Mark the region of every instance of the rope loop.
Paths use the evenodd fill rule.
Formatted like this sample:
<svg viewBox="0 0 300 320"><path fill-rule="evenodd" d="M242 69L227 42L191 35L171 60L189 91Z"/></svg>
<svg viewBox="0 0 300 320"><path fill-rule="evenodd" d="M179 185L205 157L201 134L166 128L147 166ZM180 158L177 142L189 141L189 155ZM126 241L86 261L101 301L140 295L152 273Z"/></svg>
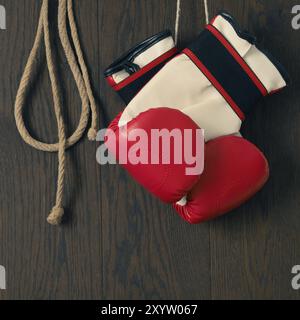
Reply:
<svg viewBox="0 0 300 320"><path fill-rule="evenodd" d="M60 224L64 213L63 206L63 200L65 173L65 151L77 143L83 136L88 124L90 113L92 113L91 127L88 132L88 137L91 141L96 139L98 118L96 103L93 94L87 69L82 52L75 20L72 0L59 0L58 5L58 21L59 37L66 57L74 79L82 102L82 110L79 122L77 128L70 137L66 137L65 130L65 126L62 114L62 109L61 96L56 69L54 65L52 47L50 39L49 22L49 0L43 0L40 15L37 31L33 46L23 73L17 93L15 105L15 117L17 129L25 142L36 149L47 152L58 152L58 172L56 198L56 202L47 220L50 224L55 225ZM33 81L33 71L38 54L42 47L43 41L44 43L47 66L51 84L54 108L58 130L58 142L53 144L43 142L33 138L28 131L24 122L23 113L26 98L29 88ZM67 32L69 26L71 33L71 41ZM74 44L75 53L74 51L71 42Z"/></svg>

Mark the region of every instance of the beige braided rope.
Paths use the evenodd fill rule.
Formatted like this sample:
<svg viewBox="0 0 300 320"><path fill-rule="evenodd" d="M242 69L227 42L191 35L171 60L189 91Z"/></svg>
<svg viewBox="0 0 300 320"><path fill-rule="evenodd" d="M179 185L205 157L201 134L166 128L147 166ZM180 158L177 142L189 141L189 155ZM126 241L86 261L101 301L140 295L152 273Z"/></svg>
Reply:
<svg viewBox="0 0 300 320"><path fill-rule="evenodd" d="M62 115L62 107L60 93L53 57L50 39L48 10L49 0L43 0L36 37L23 74L20 83L16 98L15 107L15 118L18 131L25 142L36 149L47 152L58 152L58 172L56 202L47 220L51 225L57 225L61 222L64 212L63 205L63 201L65 170L65 150L78 142L83 135L87 127L90 113L92 110L92 123L88 135L90 140L95 140L97 131L97 110L95 101L91 87L87 69L84 60L79 40L73 11L72 0L59 0L58 18L59 36L69 65L76 83L82 102L82 111L78 126L73 134L67 139L65 132L65 127ZM46 58L51 84L54 107L58 129L58 143L50 144L39 141L33 138L28 131L23 119L23 110L25 102L33 76L33 71L42 42L43 38L45 46ZM69 22L72 40L75 50L75 54L74 52L67 33L67 22ZM78 60L77 64L76 55Z"/></svg>
<svg viewBox="0 0 300 320"><path fill-rule="evenodd" d="M181 14L181 10L182 0L177 0L176 3L176 10L175 27L175 35L174 40L175 38L175 44L177 44L179 35L179 30ZM205 20L206 24L209 24L209 13L208 4L208 0L203 0L203 4L205 13Z"/></svg>

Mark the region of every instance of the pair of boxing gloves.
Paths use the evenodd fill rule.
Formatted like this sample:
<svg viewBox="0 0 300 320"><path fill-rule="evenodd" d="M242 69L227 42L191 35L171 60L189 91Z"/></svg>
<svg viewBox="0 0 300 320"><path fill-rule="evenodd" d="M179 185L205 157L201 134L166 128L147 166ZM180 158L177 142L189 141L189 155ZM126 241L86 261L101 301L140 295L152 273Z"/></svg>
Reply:
<svg viewBox="0 0 300 320"><path fill-rule="evenodd" d="M187 167L191 167L191 163L184 160L179 164L172 158L169 164L145 162L130 163L125 161L122 165L139 183L164 202L171 203L180 215L190 223L198 223L209 220L235 209L250 198L263 187L269 176L269 167L266 158L258 148L240 135L239 131L246 114L252 110L259 99L280 90L287 85L288 77L281 65L267 53L258 48L253 37L246 32L241 31L232 16L223 12L216 16L194 42L181 52L176 48L170 32L162 32L142 42L113 63L105 72L106 79L112 88L117 91L127 106L110 125L106 135L106 147L119 161L137 141L130 137L134 130L141 129L151 136L151 130L178 130L184 134L188 129L191 133L189 142L195 151L201 142L197 138L198 131L202 128L205 144L204 154L197 155L199 163L204 162L204 170L193 174L187 174ZM119 147L125 140L126 146L121 152ZM143 146L151 153L151 143ZM170 147L176 147L174 141Z"/></svg>

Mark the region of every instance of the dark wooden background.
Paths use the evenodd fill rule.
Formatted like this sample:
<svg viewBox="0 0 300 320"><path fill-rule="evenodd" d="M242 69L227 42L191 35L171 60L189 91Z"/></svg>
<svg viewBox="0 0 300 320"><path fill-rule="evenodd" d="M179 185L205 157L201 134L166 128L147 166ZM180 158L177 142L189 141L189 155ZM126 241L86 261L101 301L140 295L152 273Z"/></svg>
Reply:
<svg viewBox="0 0 300 320"><path fill-rule="evenodd" d="M223 8L231 12L241 24L256 34L260 43L276 55L290 72L293 82L287 90L262 102L244 124L242 133L263 150L270 162L271 178L266 187L253 199L231 214L206 224L191 226L182 221L168 205L162 204L133 182L119 166L100 167L95 161L96 145L85 140L68 152L65 203L68 219L62 227L51 227L46 222L46 217L54 202L57 167L57 156L36 151L22 141L16 129L13 114L14 100L21 75L34 39L41 4L41 0L0 0L7 10L7 31L0 31L0 264L5 266L7 271L7 291L0 291L0 299L300 299L300 291L294 291L291 286L291 267L300 263L300 111L299 99L300 79L300 32L291 28L291 8L298 1L278 0L208 0L211 16ZM165 28L174 29L176 0L73 0L82 42L93 85L101 110L101 127L105 127L122 108L122 103L106 84L102 76L104 69L113 59L139 41ZM39 77L26 109L26 117L33 134L46 141L56 141L56 128L48 77L42 57L40 57ZM195 37L204 25L204 8L201 0L182 0L182 17L180 27L180 42L182 46ZM59 68L64 89L65 116L72 132L80 116L80 101L65 60L61 58ZM55 26L56 0L51 3L51 20Z"/></svg>

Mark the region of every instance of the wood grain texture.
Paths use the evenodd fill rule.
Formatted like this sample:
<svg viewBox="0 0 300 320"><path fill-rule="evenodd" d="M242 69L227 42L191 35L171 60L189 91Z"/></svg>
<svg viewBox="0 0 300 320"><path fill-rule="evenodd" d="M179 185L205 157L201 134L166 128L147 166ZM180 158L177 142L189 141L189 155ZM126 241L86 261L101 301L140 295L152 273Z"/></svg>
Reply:
<svg viewBox="0 0 300 320"><path fill-rule="evenodd" d="M7 269L7 291L0 291L0 299L282 299L300 299L300 292L293 291L290 284L292 266L300 263L300 231L299 214L300 208L299 169L300 145L299 70L300 33L291 28L291 9L295 1L216 0L208 1L211 16L221 9L231 12L241 24L257 35L259 42L273 53L288 68L294 83L285 91L262 102L243 124L243 134L263 150L270 162L272 176L266 187L252 200L231 214L212 222L197 226L191 226L181 221L171 208L155 199L135 183L124 170L117 166L98 166L95 159L96 145L84 139L68 152L65 205L68 209L66 223L60 228L53 228L46 223L46 217L54 201L57 170L57 156L36 151L23 143L16 130L13 114L13 104L20 78L34 39L41 1L33 0L0 0L7 10L7 31L0 31L0 262ZM163 29L174 30L176 5L176 0L74 0L74 8L85 56L101 112L100 126L105 127L124 106L103 80L103 70L119 55L136 43ZM42 54L38 62L36 85L32 89L26 110L26 118L32 133L45 141L55 141L57 133L47 73ZM55 41L58 69L63 89L65 112L69 133L75 128L80 115L80 100L59 43ZM195 37L202 28L205 20L203 2L199 0L182 0L179 40L182 47ZM56 0L51 2L51 28L55 33Z"/></svg>
<svg viewBox="0 0 300 320"><path fill-rule="evenodd" d="M300 234L299 215L299 156L299 103L297 99L299 92L299 38L300 34L291 28L291 9L295 1L212 1L211 5L211 13L223 8L232 13L244 27L257 36L259 44L274 54L287 69L292 79L292 83L290 87L279 94L270 97L258 105L243 125L242 134L256 144L263 150L270 163L271 177L265 188L253 199L232 214L211 223L212 285L212 298L219 299L227 298L232 299L242 298L247 299L299 299L300 293L292 290L290 282L291 278L291 267L300 262L300 251L297 247L297 240Z"/></svg>
<svg viewBox="0 0 300 320"><path fill-rule="evenodd" d="M102 212L108 212L103 217L103 239L104 271L103 275L105 296L109 298L160 299L167 297L172 298L204 298L210 291L209 278L205 275L209 274L209 253L208 226L191 227L181 222L170 207L161 203L139 187L120 167L110 167L102 168L102 177L104 182L102 192ZM116 12L111 12L102 21L103 27L109 25L111 20L116 21L115 25L109 30L110 34L106 39L110 42L113 37L118 37L118 41L113 44L119 46L115 50L110 43L102 43L110 48L101 55L108 59L104 65L105 67L111 62L112 57L116 57L130 46L163 29L175 27L176 1L123 1L120 8L120 1L116 1ZM107 99L105 105L108 105L109 118L112 119L123 107L113 92L108 92ZM196 290L191 290L191 283L197 284ZM108 3L104 1L101 6L107 7ZM102 93L106 94L107 90L103 88ZM124 16L125 11L132 14ZM120 28L124 24L127 28Z"/></svg>

